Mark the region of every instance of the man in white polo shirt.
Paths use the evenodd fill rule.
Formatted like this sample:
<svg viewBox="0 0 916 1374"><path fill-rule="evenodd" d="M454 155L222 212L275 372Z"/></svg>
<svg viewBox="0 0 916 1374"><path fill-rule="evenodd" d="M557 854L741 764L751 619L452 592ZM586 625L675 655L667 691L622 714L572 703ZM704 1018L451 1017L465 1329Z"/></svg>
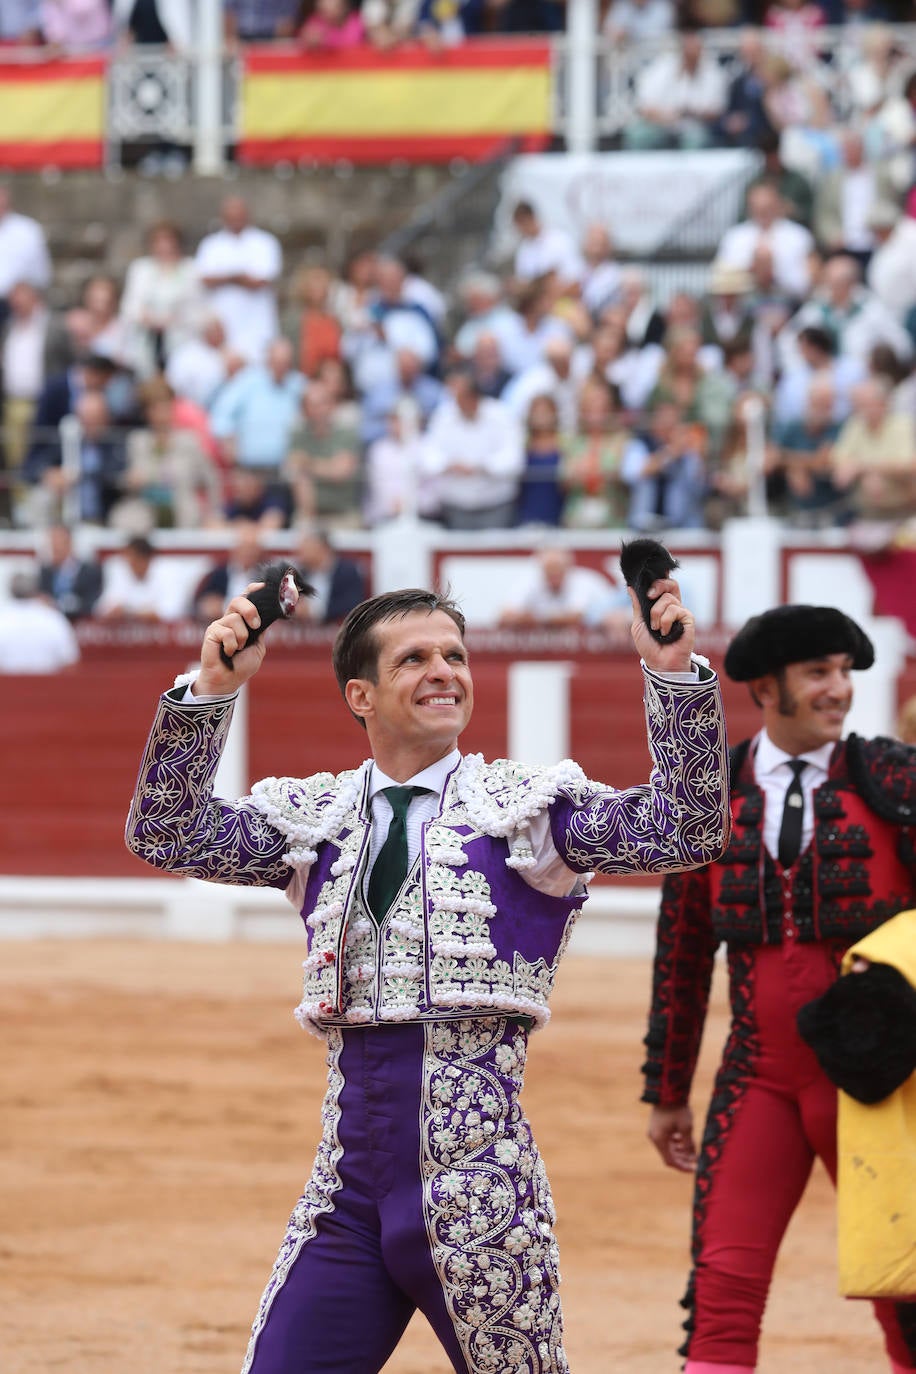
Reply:
<svg viewBox="0 0 916 1374"><path fill-rule="evenodd" d="M228 196L221 206L222 228L202 239L196 254L196 262L201 281L208 294L208 307L223 323L229 349L240 354L248 361L262 361L268 343L279 334L276 299L276 284L282 269L282 250L275 235L251 225L246 201L238 196Z"/></svg>

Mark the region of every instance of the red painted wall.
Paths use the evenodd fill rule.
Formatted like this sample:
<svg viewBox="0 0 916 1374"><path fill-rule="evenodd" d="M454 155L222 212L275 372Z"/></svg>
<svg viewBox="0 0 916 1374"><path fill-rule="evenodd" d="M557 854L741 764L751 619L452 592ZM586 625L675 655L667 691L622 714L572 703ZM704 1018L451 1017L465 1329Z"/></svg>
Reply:
<svg viewBox="0 0 916 1374"><path fill-rule="evenodd" d="M141 638L119 645L103 642L85 643L82 663L55 677L0 677L0 743L4 784L0 790L0 875L147 876L152 871L125 851L123 828L139 760L159 692L189 665L197 636L160 634L151 641ZM348 768L364 758L365 736L346 711L329 667L329 636L312 636L308 642L275 644L264 669L251 686L250 717L250 778ZM601 654L593 650L577 658L571 685L571 754L593 778L624 787L645 780L649 767L637 664L632 650L622 647ZM507 667L517 657L546 658L542 642L536 652L476 647L471 643L477 705L473 721L462 740L463 748L493 757L506 753ZM736 740L756 728L756 714L743 687L724 684L731 739ZM916 663L901 680L900 699L916 690ZM557 656L572 658L567 643Z"/></svg>

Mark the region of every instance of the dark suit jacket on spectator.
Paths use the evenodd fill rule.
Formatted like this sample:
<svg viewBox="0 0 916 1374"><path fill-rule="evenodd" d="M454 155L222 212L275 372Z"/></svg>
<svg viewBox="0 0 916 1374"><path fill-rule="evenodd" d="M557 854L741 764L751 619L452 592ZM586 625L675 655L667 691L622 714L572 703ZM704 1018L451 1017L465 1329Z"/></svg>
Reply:
<svg viewBox="0 0 916 1374"><path fill-rule="evenodd" d="M331 570L327 602L322 623L327 624L341 621L355 605L366 598L367 593L364 576L361 569L357 563L344 557L337 557ZM305 576L308 580L308 570L304 569Z"/></svg>
<svg viewBox="0 0 916 1374"><path fill-rule="evenodd" d="M39 570L39 591L52 599L57 607L71 620L89 616L101 592L102 586L102 570L98 563L80 560L74 557L59 566L44 563Z"/></svg>
<svg viewBox="0 0 916 1374"><path fill-rule="evenodd" d="M70 370L54 373L47 378L37 401L32 427L33 438L23 468L23 477L30 483L36 482L47 467L59 464L60 454L57 430L62 419L73 413L76 397L73 379Z"/></svg>

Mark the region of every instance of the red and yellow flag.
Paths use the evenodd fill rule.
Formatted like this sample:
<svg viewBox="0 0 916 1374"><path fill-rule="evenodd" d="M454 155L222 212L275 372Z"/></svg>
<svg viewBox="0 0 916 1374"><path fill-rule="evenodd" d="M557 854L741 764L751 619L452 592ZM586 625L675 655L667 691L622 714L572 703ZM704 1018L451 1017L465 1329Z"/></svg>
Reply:
<svg viewBox="0 0 916 1374"><path fill-rule="evenodd" d="M106 99L106 64L103 57L28 63L0 60L0 167L32 170L50 166L65 168L93 168L101 166L103 157Z"/></svg>
<svg viewBox="0 0 916 1374"><path fill-rule="evenodd" d="M252 165L287 159L345 160L372 164L395 158L435 162L460 157L474 161L486 156L509 138L517 138L528 152L545 147L549 139L551 107L550 47L543 39L476 39L435 54L418 45L383 54L370 47L308 55L254 48L245 55L239 160Z"/></svg>

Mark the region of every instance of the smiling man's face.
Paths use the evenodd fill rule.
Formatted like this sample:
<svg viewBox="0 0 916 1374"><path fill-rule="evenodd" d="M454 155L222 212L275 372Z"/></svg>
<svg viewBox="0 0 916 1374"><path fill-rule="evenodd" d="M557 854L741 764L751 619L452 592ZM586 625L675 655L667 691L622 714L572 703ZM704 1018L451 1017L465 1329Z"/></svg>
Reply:
<svg viewBox="0 0 916 1374"><path fill-rule="evenodd" d="M465 645L457 625L445 611L420 611L379 623L374 629L378 650L376 681L364 678L350 680L345 697L353 712L364 720L374 756L385 773L402 781L452 751L473 710L473 685Z"/></svg>
<svg viewBox="0 0 916 1374"><path fill-rule="evenodd" d="M788 665L781 674L759 680L755 690L763 706L767 731L774 743L792 755L809 752L825 744L838 741L842 736L846 718L853 700L852 659L848 654L837 653Z"/></svg>

